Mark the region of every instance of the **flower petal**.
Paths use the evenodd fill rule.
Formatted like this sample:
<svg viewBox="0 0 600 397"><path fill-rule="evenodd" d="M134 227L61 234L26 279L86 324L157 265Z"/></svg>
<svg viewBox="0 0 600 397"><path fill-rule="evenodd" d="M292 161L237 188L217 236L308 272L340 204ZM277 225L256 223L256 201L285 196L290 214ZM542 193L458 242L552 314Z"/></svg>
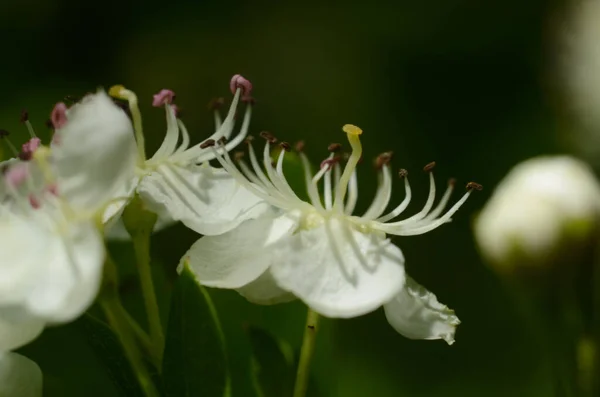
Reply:
<svg viewBox="0 0 600 397"><path fill-rule="evenodd" d="M53 237L43 225L37 222L37 218L22 216L8 207L0 206L0 250L2 257L0 264L0 305L17 304L23 300L30 290L34 287L40 266L40 259L50 258L46 255L52 252Z"/></svg>
<svg viewBox="0 0 600 397"><path fill-rule="evenodd" d="M52 160L58 176L59 192L75 209L94 212L102 208L114 195L116 191L126 185L133 178L136 160L136 147L131 122L124 112L102 91L83 98L81 103L74 105L67 113L68 122L56 132L60 137L59 143L52 144Z"/></svg>
<svg viewBox="0 0 600 397"><path fill-rule="evenodd" d="M410 339L444 339L449 345L453 344L456 327L460 322L453 310L438 302L437 297L429 291L409 277L407 277L405 288L390 301L384 305L385 314L390 324L396 331Z"/></svg>
<svg viewBox="0 0 600 397"><path fill-rule="evenodd" d="M267 305L290 302L296 299L294 295L279 287L269 269L268 269L255 280L244 286L237 289L237 292L251 302L256 304Z"/></svg>
<svg viewBox="0 0 600 397"><path fill-rule="evenodd" d="M45 324L44 320L31 316L24 308L13 306L7 307L0 307L0 351L7 351L16 349L30 342L38 337L44 329Z"/></svg>
<svg viewBox="0 0 600 397"><path fill-rule="evenodd" d="M271 246L290 234L296 226L295 220L285 217L263 217L246 221L232 231L216 236L204 236L194 243L182 259L179 271L186 262L190 269L196 276L199 283L208 286L222 288L240 288L255 280L268 269L272 262L272 255Z"/></svg>
<svg viewBox="0 0 600 397"><path fill-rule="evenodd" d="M8 397L12 396L25 397L42 397L42 387L43 381L42 372L37 364L24 356L16 353L9 352L7 353L0 353L0 396L4 396Z"/></svg>
<svg viewBox="0 0 600 397"><path fill-rule="evenodd" d="M52 235L44 253L39 253L36 277L26 298L26 304L30 312L46 319L50 322L68 322L82 314L93 302L99 290L102 274L105 253L102 237L92 221L69 224L60 234Z"/></svg>
<svg viewBox="0 0 600 397"><path fill-rule="evenodd" d="M231 230L247 219L252 219L265 213L269 208L268 204L264 202L237 183L234 178L222 169L200 166L183 167L168 165L160 165L157 171L144 177L138 189L139 194L152 211L158 214L165 211L171 215L172 219L180 221L193 230L203 235L217 235Z"/></svg>
<svg viewBox="0 0 600 397"><path fill-rule="evenodd" d="M381 236L361 233L342 221L331 219L319 227L308 230L302 230L277 244L277 258L271 269L274 277L279 286L293 293L314 310L326 316L344 318L358 316L374 310L389 300L400 291L404 283L404 259L400 249Z"/></svg>

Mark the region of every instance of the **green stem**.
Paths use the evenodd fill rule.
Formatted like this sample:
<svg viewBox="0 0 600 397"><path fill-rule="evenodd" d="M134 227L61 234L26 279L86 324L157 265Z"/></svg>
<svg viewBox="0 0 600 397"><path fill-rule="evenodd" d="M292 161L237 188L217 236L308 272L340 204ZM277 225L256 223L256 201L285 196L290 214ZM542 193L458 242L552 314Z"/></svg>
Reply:
<svg viewBox="0 0 600 397"><path fill-rule="evenodd" d="M118 337L124 350L126 356L131 365L137 379L146 396L147 397L158 397L159 395L152 381L138 349L134 337L129 332L127 321L122 314L120 302L117 297L111 294L106 294L100 298L100 304L103 309L109 324Z"/></svg>
<svg viewBox="0 0 600 397"><path fill-rule="evenodd" d="M305 397L308 385L310 365L313 355L315 347L316 337L319 315L308 307L307 317L300 357L295 384L293 397Z"/></svg>
<svg viewBox="0 0 600 397"><path fill-rule="evenodd" d="M152 274L150 264L150 232L139 232L132 236L138 268L143 297L149 325L150 335L150 341L153 348L152 351L154 360L159 366L158 370L162 361L162 357L164 345L164 338L157 300L153 283Z"/></svg>
<svg viewBox="0 0 600 397"><path fill-rule="evenodd" d="M600 373L600 254L598 246L600 246L600 241L599 241L596 248L594 266L592 270L593 274L592 297L593 295L592 311L592 336L591 351L592 373L590 389L591 391L591 395L596 396L600 395L600 376L597 375Z"/></svg>

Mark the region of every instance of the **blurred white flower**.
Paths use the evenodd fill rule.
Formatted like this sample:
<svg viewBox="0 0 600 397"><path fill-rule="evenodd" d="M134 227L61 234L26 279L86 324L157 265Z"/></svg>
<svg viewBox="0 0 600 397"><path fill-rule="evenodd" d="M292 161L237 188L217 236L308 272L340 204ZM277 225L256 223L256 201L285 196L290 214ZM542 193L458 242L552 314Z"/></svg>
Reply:
<svg viewBox="0 0 600 397"><path fill-rule="evenodd" d="M154 96L153 105L157 107L164 106L167 120L167 132L161 146L152 157L146 159L141 117L135 94L121 86L115 86L110 91L111 95L128 101L134 125L138 148L138 163L136 175L127 191L122 192L122 196L131 197L136 191L150 210L159 215L155 230L174 221L179 221L199 233L210 235L223 233L235 227L245 220L260 215L269 206L242 186L224 170L211 167L208 162L215 157L212 150L204 146L204 142L214 140L222 140L227 151L231 150L245 139L249 126L253 100L250 96L252 84L240 75L235 75L231 81L230 88L234 97L226 118L221 120L217 106L215 106L216 131L202 143L190 146L190 136L185 126L177 117L177 107L172 103L175 95L171 90L163 90ZM240 130L236 136L232 137L235 124L236 109L240 99L247 104ZM123 199L110 206L105 214L105 221L119 216L127 200ZM116 237L126 237L122 224L117 224L109 236ZM220 105L222 101L216 101L216 105Z"/></svg>
<svg viewBox="0 0 600 397"><path fill-rule="evenodd" d="M10 161L2 171L3 200L0 206L0 251L3 257L0 266L0 350L11 350L36 337L46 324L68 322L82 314L94 301L100 285L105 254L102 232L98 229L102 213L115 193L134 176L136 155L130 120L104 92L88 96L68 110L59 108L60 118L55 119L56 135L51 148L38 144L23 159Z"/></svg>
<svg viewBox="0 0 600 397"><path fill-rule="evenodd" d="M562 61L562 77L567 87L568 93L568 106L572 107L585 135L575 134L569 129L567 139L571 141L583 155L587 156L590 161L595 162L599 155L600 139L600 87L600 36L600 0L584 0L574 3L562 38L566 53L563 51L559 51L560 56L564 57Z"/></svg>
<svg viewBox="0 0 600 397"><path fill-rule="evenodd" d="M544 156L527 160L515 166L496 188L491 198L477 218L475 224L475 235L482 253L495 264L499 264L508 270L519 263L536 264L543 264L550 260L557 251L566 247L575 239L585 238L596 225L600 214L600 185L589 167L584 163L574 158L566 156Z"/></svg>
<svg viewBox="0 0 600 397"><path fill-rule="evenodd" d="M37 364L31 360L19 354L10 352L4 353L0 352L0 396L7 397L41 397L43 384L42 373Z"/></svg>
<svg viewBox="0 0 600 397"><path fill-rule="evenodd" d="M433 163L425 167L430 176L430 193L424 207L418 214L401 221L394 221L408 206L411 196L406 170L399 171L406 190L406 198L390 212L384 215L391 196L392 180L390 165L391 153L385 153L378 158L380 182L374 201L363 215L353 215L358 193L355 169L362 152L359 136L362 132L358 127L347 125L343 127L353 150L342 173L336 152L340 145L330 146L331 156L321 164L319 172L312 176L308 159L300 150L310 202L301 200L290 187L282 171L284 156L290 145L281 143L282 149L276 162L272 163L270 154L275 138L267 133L261 134L266 140L261 166L251 145L249 147L250 165L237 156L239 170L223 146L213 141L212 150L225 170L254 194L272 205L272 212L253 220L248 220L232 231L219 236L209 236L199 239L182 258L180 270L186 265L194 272L199 283L212 287L236 289L250 301L263 304L277 303L298 297L316 312L329 317L347 318L365 314L383 305L390 324L400 333L410 338L425 339L443 339L450 344L454 341L455 328L459 321L454 312L438 302L436 297L405 275L403 252L386 238L387 234L405 236L422 234L450 221L453 215L479 185L471 183L465 195L447 212L443 213L455 185L452 181L435 209L435 184L432 171ZM318 185L323 181L323 201L321 200Z"/></svg>

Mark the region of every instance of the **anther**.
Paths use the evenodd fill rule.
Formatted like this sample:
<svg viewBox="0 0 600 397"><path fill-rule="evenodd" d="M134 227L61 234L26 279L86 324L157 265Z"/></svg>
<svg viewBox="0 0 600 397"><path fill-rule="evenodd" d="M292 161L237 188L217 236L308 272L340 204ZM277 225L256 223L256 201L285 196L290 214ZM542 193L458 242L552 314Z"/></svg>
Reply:
<svg viewBox="0 0 600 397"><path fill-rule="evenodd" d="M206 148L215 146L216 143L214 139L209 139L204 142L203 142L198 146L202 149L204 149Z"/></svg>
<svg viewBox="0 0 600 397"><path fill-rule="evenodd" d="M7 130L3 129L0 129L0 138L4 138L10 135L10 134Z"/></svg>
<svg viewBox="0 0 600 397"><path fill-rule="evenodd" d="M393 156L393 152L389 151L390 152L385 152L381 154L377 157L375 161L375 165L376 169L380 169L382 168L390 162Z"/></svg>
<svg viewBox="0 0 600 397"><path fill-rule="evenodd" d="M221 145L225 145L228 141L226 137L224 136L220 138L217 141L218 144Z"/></svg>
<svg viewBox="0 0 600 397"><path fill-rule="evenodd" d="M398 177L399 175L400 179L402 179L406 178L408 174L408 171L405 169L400 169L398 172Z"/></svg>
<svg viewBox="0 0 600 397"><path fill-rule="evenodd" d="M340 151L342 147L343 146L339 143L332 143L328 146L327 150L330 152L335 153Z"/></svg>
<svg viewBox="0 0 600 397"><path fill-rule="evenodd" d="M20 122L23 123L27 122L29 119L29 114L27 110L25 109L24 108L21 112L20 118Z"/></svg>
<svg viewBox="0 0 600 397"><path fill-rule="evenodd" d="M331 167L340 161L340 157L339 156L337 157L329 158L322 161L320 165L320 168L329 167L330 170L331 168Z"/></svg>
<svg viewBox="0 0 600 397"><path fill-rule="evenodd" d="M295 146L295 150L298 152L303 152L305 147L305 143L302 139L301 141L296 142L294 146Z"/></svg>
<svg viewBox="0 0 600 397"><path fill-rule="evenodd" d="M60 102L55 105L52 111L51 116L51 120L53 125L55 129L59 129L63 127L66 123L67 119L66 115L67 107L64 102Z"/></svg>
<svg viewBox="0 0 600 397"><path fill-rule="evenodd" d="M253 137L255 136L249 135L245 138L244 142L245 144L250 145L251 145L255 138Z"/></svg>
<svg viewBox="0 0 600 397"><path fill-rule="evenodd" d="M241 100L242 102L252 106L256 104L256 99L253 97L249 96L245 96L241 98Z"/></svg>
<svg viewBox="0 0 600 397"><path fill-rule="evenodd" d="M251 97L252 86L251 82L239 74L235 74L232 78L230 82L230 88L231 91L234 96L236 91L239 87L242 91L242 100L247 99Z"/></svg>
<svg viewBox="0 0 600 397"><path fill-rule="evenodd" d="M468 184L467 182L466 189L470 191L476 190L480 192L483 188L484 187L480 184L473 182L469 182Z"/></svg>
<svg viewBox="0 0 600 397"><path fill-rule="evenodd" d="M161 91L153 96L153 99L152 106L156 107L160 107L166 104L172 104L172 103L175 98L175 94L172 90L166 89L162 89Z"/></svg>
<svg viewBox="0 0 600 397"><path fill-rule="evenodd" d="M216 98L214 98L209 101L208 105L208 109L211 110L218 110L223 106L225 102L224 98L220 97Z"/></svg>
<svg viewBox="0 0 600 397"><path fill-rule="evenodd" d="M456 180L455 178L450 178L448 181L448 185L451 186L455 186L457 181Z"/></svg>
<svg viewBox="0 0 600 397"><path fill-rule="evenodd" d="M425 167L424 165L423 171L427 172L431 172L435 167L436 165L436 161L428 163Z"/></svg>
<svg viewBox="0 0 600 397"><path fill-rule="evenodd" d="M238 162L239 162L245 157L245 153L242 151L236 151L235 153L234 151L234 156L233 156L235 161Z"/></svg>
<svg viewBox="0 0 600 397"><path fill-rule="evenodd" d="M291 145L287 142L281 142L279 145L284 151L289 152L291 151Z"/></svg>
<svg viewBox="0 0 600 397"><path fill-rule="evenodd" d="M273 144L277 143L278 140L274 135L267 131L263 131L258 135L262 138L266 140L270 143Z"/></svg>
<svg viewBox="0 0 600 397"><path fill-rule="evenodd" d="M67 95L62 99L66 102L73 104L78 102L83 98L72 95Z"/></svg>
<svg viewBox="0 0 600 397"><path fill-rule="evenodd" d="M19 158L20 159L24 161L28 161L32 158L34 153L41 144L41 140L39 138L35 137L36 138L32 138L28 141L22 145L22 149L18 156Z"/></svg>

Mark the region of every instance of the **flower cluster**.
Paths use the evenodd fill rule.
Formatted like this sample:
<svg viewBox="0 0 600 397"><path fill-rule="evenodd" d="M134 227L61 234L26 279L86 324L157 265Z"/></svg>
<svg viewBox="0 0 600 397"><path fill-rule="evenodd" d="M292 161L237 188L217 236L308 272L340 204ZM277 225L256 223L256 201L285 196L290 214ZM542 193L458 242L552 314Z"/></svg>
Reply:
<svg viewBox="0 0 600 397"><path fill-rule="evenodd" d="M18 151L4 130L0 135L14 151L14 158L1 163L0 204L0 252L0 391L29 387L36 389L18 395L38 395L42 376L35 364L11 351L35 339L47 325L69 322L83 314L99 296L108 259L104 239L123 237L131 230L122 216L135 201L142 203L144 210L156 214L154 231L176 221L203 235L182 258L178 270L190 269L200 284L212 287L234 289L253 303L272 304L299 298L314 311L327 317L344 318L359 316L383 306L388 322L400 333L413 339L442 339L452 345L458 317L434 295L405 274L403 253L388 237L419 235L448 223L473 190L482 189L476 182L467 184L467 192L446 211L455 184L452 180L437 205L432 163L426 166L431 188L422 210L406 219L398 219L412 200L407 170L398 171L406 193L403 201L388 211L393 182L390 153L383 153L376 161L380 181L374 200L363 214L356 214L358 187L356 169L362 156L361 129L350 124L343 127L352 151L344 157L339 144L330 145L330 153L314 175L301 144L295 146L303 166L309 200L302 199L287 180L283 168L285 156L293 147L268 133L260 133L265 142L262 154L257 154L248 135L253 103L251 82L236 74L229 83L233 99L224 119L218 111L224 100L214 100L215 131L196 145L179 117L173 90L163 90L154 96L152 106L165 108L167 130L160 148L148 158L137 95L120 85L87 96L71 107L59 102L50 116L55 132L50 144L45 146L35 134L25 112L22 119L32 136ZM242 153L231 156L229 152L245 142L248 148L248 163ZM240 123L236 115L240 102L246 106ZM281 149L274 161L271 155L276 146Z"/></svg>

